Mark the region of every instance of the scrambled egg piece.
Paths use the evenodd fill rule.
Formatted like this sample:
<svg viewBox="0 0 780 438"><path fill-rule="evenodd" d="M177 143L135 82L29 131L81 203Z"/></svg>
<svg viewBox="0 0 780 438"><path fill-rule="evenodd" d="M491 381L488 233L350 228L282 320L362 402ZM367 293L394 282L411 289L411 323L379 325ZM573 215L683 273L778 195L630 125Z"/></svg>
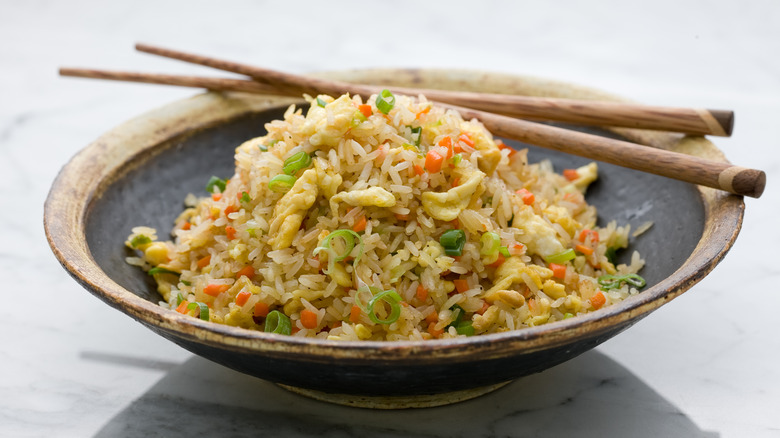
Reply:
<svg viewBox="0 0 780 438"><path fill-rule="evenodd" d="M527 246L529 252L540 255L544 257L559 253L565 250L564 246L559 240L558 236L554 228L542 218L536 215L531 207L523 205L515 212L515 216L511 225L523 231L523 235L520 237L519 241Z"/></svg>
<svg viewBox="0 0 780 438"><path fill-rule="evenodd" d="M295 235L300 227L308 209L312 207L318 193L317 169L308 169L296 181L291 189L279 200L274 209L274 216L269 227L269 233L272 237L272 246L273 250L288 248L292 243Z"/></svg>
<svg viewBox="0 0 780 438"><path fill-rule="evenodd" d="M393 194L392 194L385 189L380 187L372 187L364 189L340 192L330 198L331 208L335 211L336 204L341 201L353 206L365 206L388 207L392 207L396 205L396 200Z"/></svg>
<svg viewBox="0 0 780 438"><path fill-rule="evenodd" d="M494 282L494 286L485 293L483 297L495 297L497 300L499 295L495 295L500 291L510 289L513 283L525 282L523 273L528 276L537 288L541 289L543 286L543 281L552 277L552 271L542 266L534 265L526 265L518 256L512 256L505 261L495 272L497 278Z"/></svg>
<svg viewBox="0 0 780 438"><path fill-rule="evenodd" d="M478 160L479 168L488 175L492 175L501 160L501 151L483 128L474 126L471 122L462 122L460 128L464 132L475 142L474 148L482 153Z"/></svg>
<svg viewBox="0 0 780 438"><path fill-rule="evenodd" d="M543 212L551 222L556 223L562 226L569 236L573 236L577 230L582 228L582 225L572 217L568 209L560 206L550 205L545 208Z"/></svg>
<svg viewBox="0 0 780 438"><path fill-rule="evenodd" d="M421 197L423 209L433 218L444 221L452 221L469 205L471 197L477 190L486 174L478 170L474 170L469 176L464 176L465 180L458 186L452 188L445 192L424 192Z"/></svg>
<svg viewBox="0 0 780 438"><path fill-rule="evenodd" d="M343 181L342 176L337 173L327 171L330 167L327 161L319 157L314 159L314 167L317 173L318 183L325 197L329 199L337 193L339 187Z"/></svg>
<svg viewBox="0 0 780 438"><path fill-rule="evenodd" d="M355 108L350 97L346 94L341 96L337 99L327 104L328 108L324 108L317 105L312 105L307 115L306 120L301 130L304 135L310 136L309 141L314 147L337 147L347 131L352 127L351 123ZM332 99L330 96L318 96L327 102Z"/></svg>

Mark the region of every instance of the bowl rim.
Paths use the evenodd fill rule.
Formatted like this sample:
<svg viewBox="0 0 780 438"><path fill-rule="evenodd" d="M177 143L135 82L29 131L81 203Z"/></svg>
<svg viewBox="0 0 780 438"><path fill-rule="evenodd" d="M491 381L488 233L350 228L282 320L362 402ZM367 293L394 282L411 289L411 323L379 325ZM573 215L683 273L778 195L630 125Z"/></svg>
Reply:
<svg viewBox="0 0 780 438"><path fill-rule="evenodd" d="M705 211L702 236L689 258L670 276L638 294L614 305L574 318L524 329L465 338L422 341L338 341L277 335L202 321L159 306L136 295L116 283L103 272L92 257L86 242L85 226L91 205L118 176L123 166L140 154L153 153L155 146L190 132L229 121L246 114L301 101L297 99L239 93L207 92L151 110L110 130L76 154L61 170L54 181L44 206L44 229L51 249L62 266L83 286L99 298L150 328L168 333L175 338L188 339L220 348L271 357L296 357L310 361L331 363L335 360L434 363L446 358L457 362L497 358L553 348L584 337L594 338L622 323L626 327L688 290L710 272L728 252L741 229L745 205L742 197L703 187L697 187ZM541 96L625 101L626 99L584 86L530 76L469 70L423 69L364 69L315 74L320 77L395 85L534 95ZM611 130L635 142L728 162L722 152L706 138L621 128Z"/></svg>

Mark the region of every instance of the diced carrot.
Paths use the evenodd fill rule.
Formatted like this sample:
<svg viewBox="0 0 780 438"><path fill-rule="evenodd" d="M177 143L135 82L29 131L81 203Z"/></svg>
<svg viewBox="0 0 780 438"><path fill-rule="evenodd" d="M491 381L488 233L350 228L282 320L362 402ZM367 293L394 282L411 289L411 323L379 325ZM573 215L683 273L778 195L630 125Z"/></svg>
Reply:
<svg viewBox="0 0 780 438"><path fill-rule="evenodd" d="M578 244L579 245L575 245L575 250L587 256L591 255L594 251L593 248Z"/></svg>
<svg viewBox="0 0 780 438"><path fill-rule="evenodd" d="M401 214L395 213L396 220L397 219L401 221L408 221L410 217L408 214Z"/></svg>
<svg viewBox="0 0 780 438"><path fill-rule="evenodd" d="M401 301L400 304L405 307L409 307L410 305L409 303L405 301Z"/></svg>
<svg viewBox="0 0 780 438"><path fill-rule="evenodd" d="M240 278L240 277L244 276L251 280L255 275L255 271L253 267L254 266L249 265L239 270L236 274L236 278Z"/></svg>
<svg viewBox="0 0 780 438"><path fill-rule="evenodd" d="M255 304L253 315L259 317L264 317L268 315L269 311L269 305L264 302L260 301Z"/></svg>
<svg viewBox="0 0 780 438"><path fill-rule="evenodd" d="M231 204L224 209L224 212L226 216L234 212L238 211L238 208L234 205Z"/></svg>
<svg viewBox="0 0 780 438"><path fill-rule="evenodd" d="M367 104L363 104L358 106L358 108L361 113L366 117L370 117L373 113L373 111L371 105Z"/></svg>
<svg viewBox="0 0 780 438"><path fill-rule="evenodd" d="M185 222L182 226L182 230L190 230L192 224L189 222Z"/></svg>
<svg viewBox="0 0 780 438"><path fill-rule="evenodd" d="M447 136L443 138L438 142L439 147L440 146L442 146L447 147L452 145L452 141L451 137Z"/></svg>
<svg viewBox="0 0 780 438"><path fill-rule="evenodd" d="M463 142L469 146L474 148L475 144L475 143L470 137L467 133L462 133L458 138L458 140Z"/></svg>
<svg viewBox="0 0 780 438"><path fill-rule="evenodd" d="M312 329L316 328L318 324L317 320L318 316L316 312L307 309L300 312L300 317L301 323L304 327L308 329Z"/></svg>
<svg viewBox="0 0 780 438"><path fill-rule="evenodd" d="M209 265L211 257L210 253L209 255L206 256L198 260L197 263L198 268L204 268Z"/></svg>
<svg viewBox="0 0 780 438"><path fill-rule="evenodd" d="M516 191L516 193L520 196L522 200L525 205L531 205L534 203L535 199L535 195L526 189L522 188Z"/></svg>
<svg viewBox="0 0 780 438"><path fill-rule="evenodd" d="M423 115L428 113L431 109L431 106L427 106L427 107L416 113L416 119L418 119L419 120Z"/></svg>
<svg viewBox="0 0 780 438"><path fill-rule="evenodd" d="M538 314L538 304L534 298L526 300L529 308L529 311L533 314Z"/></svg>
<svg viewBox="0 0 780 438"><path fill-rule="evenodd" d="M360 307L354 304L350 310L350 314L349 318L350 322L354 323L358 323L360 321L360 317L362 313L362 311Z"/></svg>
<svg viewBox="0 0 780 438"><path fill-rule="evenodd" d="M374 161L377 166L381 166L381 165L385 160L388 154L389 148L389 146L386 142L378 147L378 154Z"/></svg>
<svg viewBox="0 0 780 438"><path fill-rule="evenodd" d="M427 300L428 296L428 291L422 285L418 285L416 292L416 296L418 300L423 301L423 302Z"/></svg>
<svg viewBox="0 0 780 438"><path fill-rule="evenodd" d="M457 187L459 185L460 179L461 178L457 177L452 181L452 187Z"/></svg>
<svg viewBox="0 0 780 438"><path fill-rule="evenodd" d="M418 165L415 165L413 166L414 172L417 176L421 176L424 172L424 170L422 166Z"/></svg>
<svg viewBox="0 0 780 438"><path fill-rule="evenodd" d="M233 226L228 225L228 226L225 227L226 237L229 239L227 240L232 240L235 238L236 230Z"/></svg>
<svg viewBox="0 0 780 438"><path fill-rule="evenodd" d="M580 177L576 169L564 169L562 173L565 178L569 181L573 181Z"/></svg>
<svg viewBox="0 0 780 438"><path fill-rule="evenodd" d="M599 235L597 231L596 230L588 229L583 229L579 236L579 240L584 243L589 235L592 243L595 244L599 242Z"/></svg>
<svg viewBox="0 0 780 438"><path fill-rule="evenodd" d="M567 269L565 265L553 263L550 263L550 268L553 272L553 275L555 278L564 279L566 275L566 271Z"/></svg>
<svg viewBox="0 0 780 438"><path fill-rule="evenodd" d="M437 338L443 334L445 330L441 329L436 329L435 327L436 323L434 322L430 322L428 328L428 333L435 338Z"/></svg>
<svg viewBox="0 0 780 438"><path fill-rule="evenodd" d="M434 323L438 321L438 313L434 311L430 312L425 318L426 321L430 323Z"/></svg>
<svg viewBox="0 0 780 438"><path fill-rule="evenodd" d="M204 288L203 292L208 295L216 297L223 292L227 291L230 287L230 285L222 284L209 284Z"/></svg>
<svg viewBox="0 0 780 438"><path fill-rule="evenodd" d="M221 200L222 196L222 194L220 193L212 193L212 195L211 196L214 201L217 201Z"/></svg>
<svg viewBox="0 0 780 438"><path fill-rule="evenodd" d="M453 149L454 153L459 154L463 152L463 148L461 146L459 142L453 145Z"/></svg>
<svg viewBox="0 0 780 438"><path fill-rule="evenodd" d="M465 279L457 279L453 281L453 282L458 293L463 293L469 290L470 288L467 280Z"/></svg>
<svg viewBox="0 0 780 438"><path fill-rule="evenodd" d="M505 262L506 258L500 253L499 253L496 261L489 265L487 266L496 268L500 266Z"/></svg>
<svg viewBox="0 0 780 438"><path fill-rule="evenodd" d="M509 244L507 249L510 255L511 255L515 256L524 254L526 249L524 245L520 243L516 242Z"/></svg>
<svg viewBox="0 0 780 438"><path fill-rule="evenodd" d="M176 309L176 311L182 314L186 314L188 312L188 308L189 302L187 301L182 301L178 306Z"/></svg>
<svg viewBox="0 0 780 438"><path fill-rule="evenodd" d="M592 297L589 300L591 304L594 309L598 309L602 307L606 302L606 298L603 293L603 292L600 291Z"/></svg>
<svg viewBox="0 0 780 438"><path fill-rule="evenodd" d="M502 150L506 149L509 150L508 156L509 154L510 158L513 154L517 152L515 149L510 146L509 146L502 142L496 142L497 147Z"/></svg>
<svg viewBox="0 0 780 438"><path fill-rule="evenodd" d="M490 306L490 305L487 301L483 301L482 307L474 313L476 313L482 315L485 313Z"/></svg>
<svg viewBox="0 0 780 438"><path fill-rule="evenodd" d="M235 304L239 306L243 307L251 296L251 293L247 291L243 291L239 293L238 293L235 299Z"/></svg>
<svg viewBox="0 0 780 438"><path fill-rule="evenodd" d="M432 173L436 173L441 170L444 159L439 153L434 150L430 150L426 156L425 164L425 168L428 172Z"/></svg>
<svg viewBox="0 0 780 438"><path fill-rule="evenodd" d="M342 321L338 320L331 324L331 328L337 328L342 326Z"/></svg>
<svg viewBox="0 0 780 438"><path fill-rule="evenodd" d="M367 219L366 218L363 214L353 226L352 229L357 233L359 233L365 231L367 223Z"/></svg>
<svg viewBox="0 0 780 438"><path fill-rule="evenodd" d="M450 223L454 229L459 229L459 222L457 218L450 221Z"/></svg>

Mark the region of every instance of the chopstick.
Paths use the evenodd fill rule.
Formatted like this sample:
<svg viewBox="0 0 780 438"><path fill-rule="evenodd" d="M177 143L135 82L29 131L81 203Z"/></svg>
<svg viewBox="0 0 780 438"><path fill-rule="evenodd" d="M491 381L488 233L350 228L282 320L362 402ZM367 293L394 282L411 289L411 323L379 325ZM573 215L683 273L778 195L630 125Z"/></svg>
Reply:
<svg viewBox="0 0 780 438"><path fill-rule="evenodd" d="M474 109L444 104L458 111L467 119L477 118L494 134L543 147L646 172L726 191L731 193L758 198L765 188L766 177L763 171L736 166L731 164L612 139L518 119ZM261 92L272 94L298 96L303 92L340 95L345 92L367 96L380 87L303 77L272 71L271 76L261 76L260 71L267 70L188 54L184 54L186 58L200 64L212 66L232 63L227 70L245 74L248 70L264 79L265 83L230 79L120 72L112 72L101 70L64 68L59 71L65 76L72 76L203 87L214 90L223 90ZM170 55L178 56L183 52L174 52ZM397 87L390 89L402 93ZM346 89L339 89L342 84Z"/></svg>
<svg viewBox="0 0 780 438"><path fill-rule="evenodd" d="M481 93L358 84L301 76L215 58L140 43L135 45L138 51L250 76L257 81L274 85L285 91L293 90L302 93L340 94L344 92L366 96L379 93L382 89L387 88L396 93L415 96L421 93L431 100L516 117L534 120L557 121L583 125L612 126L658 130L703 135L730 136L733 130L734 116L733 111L652 106L624 103Z"/></svg>

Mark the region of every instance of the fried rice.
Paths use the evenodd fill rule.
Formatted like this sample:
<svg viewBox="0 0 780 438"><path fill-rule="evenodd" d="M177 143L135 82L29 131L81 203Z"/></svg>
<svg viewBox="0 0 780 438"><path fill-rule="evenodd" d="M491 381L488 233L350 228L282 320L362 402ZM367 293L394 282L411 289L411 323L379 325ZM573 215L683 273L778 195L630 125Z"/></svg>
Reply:
<svg viewBox="0 0 780 438"><path fill-rule="evenodd" d="M267 134L247 141L235 149L235 173L226 180L213 176L202 196L189 195L171 233L173 240L158 240L156 229L135 227L125 244L137 252L126 260L153 274L165 307L210 322L288 335L340 340L426 340L502 332L555 322L609 306L637 293L645 282L637 274L645 262L635 251L628 264L615 265L614 252L628 246L630 228L611 221L599 228L596 208L587 204L583 193L599 174L596 163L556 173L549 161L529 164L526 150L515 150L496 139L476 120L464 120L457 112L439 107L421 97L394 96L386 91L363 102L360 96L307 96L307 109L292 105L281 119L265 124Z"/></svg>

